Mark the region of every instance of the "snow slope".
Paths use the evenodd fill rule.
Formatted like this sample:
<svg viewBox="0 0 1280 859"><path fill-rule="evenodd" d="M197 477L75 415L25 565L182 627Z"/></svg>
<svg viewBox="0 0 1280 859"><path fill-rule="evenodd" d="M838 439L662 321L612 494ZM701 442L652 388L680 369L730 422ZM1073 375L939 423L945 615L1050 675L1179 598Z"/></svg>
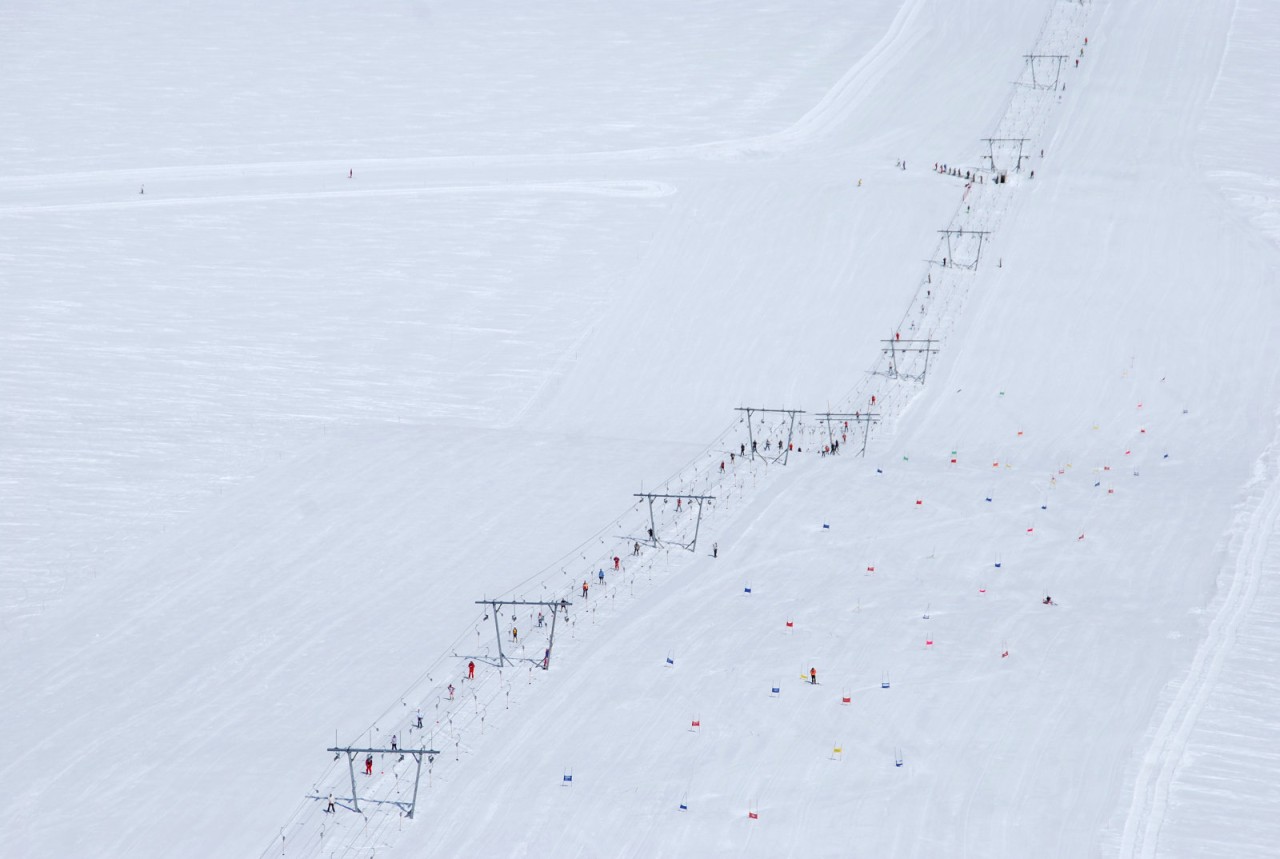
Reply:
<svg viewBox="0 0 1280 859"><path fill-rule="evenodd" d="M853 4L563 4L513 13L495 4L411 4L357 14L340 7L24 11L5 39L3 118L23 121L6 148L0 218L6 286L0 294L4 661L0 729L20 741L2 776L21 787L0 818L18 855L720 855L1263 855L1276 836L1276 778L1244 752L1277 733L1275 677L1264 656L1274 620L1277 248L1268 218L1267 125L1251 120L1272 69L1264 47L1280 25L1264 7L1208 5L1173 15L1138 5L906 1ZM872 393L882 416L866 456L817 457L824 433L808 414L789 463L724 459L748 439L736 405L867 411ZM573 598L547 673L524 662L496 671L492 628L476 598ZM631 492L714 493L696 552L630 547L649 522ZM382 755L354 813L345 766L322 751L338 742L439 747L412 820L404 817L412 761ZM979 168L987 137L1028 137L1029 162L1002 187L940 176L932 162ZM888 377L881 339L937 336L926 385ZM993 231L977 271L944 266L937 233L943 227ZM1023 53L1070 53L1063 92L1027 89ZM521 608L516 657L540 658L546 636ZM689 540L693 514L658 506L659 536ZM617 553L622 566L583 603L577 585ZM786 433L776 416L757 417L756 438ZM460 653L480 655L477 681L463 683ZM1218 161L1228 138L1243 167ZM344 808L321 813L330 789Z"/></svg>

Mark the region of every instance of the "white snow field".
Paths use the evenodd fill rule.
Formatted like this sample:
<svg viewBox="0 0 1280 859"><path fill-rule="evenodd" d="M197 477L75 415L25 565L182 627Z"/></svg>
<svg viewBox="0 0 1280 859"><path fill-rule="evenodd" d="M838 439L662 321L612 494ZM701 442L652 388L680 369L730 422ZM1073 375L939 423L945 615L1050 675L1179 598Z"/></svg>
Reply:
<svg viewBox="0 0 1280 859"><path fill-rule="evenodd" d="M1275 167L1280 9L1262 0L1169 4L1027 0L462 3L101 4L72 0L0 12L0 733L11 746L0 768L0 852L7 856L922 856L1272 856L1280 839L1280 176ZM534 606L503 607L498 633L515 662L499 668L494 620L476 599L566 600L548 670ZM414 794L414 757L377 753L373 775L355 775L327 747L387 747L393 734L404 748L436 750ZM856 413L837 456L818 412ZM800 409L786 462L787 417L740 408ZM637 492L656 492L655 534Z"/></svg>

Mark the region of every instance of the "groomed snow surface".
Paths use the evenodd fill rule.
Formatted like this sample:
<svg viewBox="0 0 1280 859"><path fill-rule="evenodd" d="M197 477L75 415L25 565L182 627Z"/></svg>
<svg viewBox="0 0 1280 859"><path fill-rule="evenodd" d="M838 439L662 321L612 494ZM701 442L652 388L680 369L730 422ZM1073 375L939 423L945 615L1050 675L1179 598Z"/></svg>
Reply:
<svg viewBox="0 0 1280 859"><path fill-rule="evenodd" d="M20 857L149 856L1270 856L1280 841L1280 339L1280 180L1274 168L1280 10L1260 0L1193 4L965 0L717 2L285 4L70 3L8 10L0 40L0 510L1 853ZM379 753L354 802L343 746L385 748L394 734L402 748L439 750L423 769L413 818L414 757ZM546 671L535 606L502 607L497 630L483 599L567 601ZM875 414L863 457L860 418Z"/></svg>

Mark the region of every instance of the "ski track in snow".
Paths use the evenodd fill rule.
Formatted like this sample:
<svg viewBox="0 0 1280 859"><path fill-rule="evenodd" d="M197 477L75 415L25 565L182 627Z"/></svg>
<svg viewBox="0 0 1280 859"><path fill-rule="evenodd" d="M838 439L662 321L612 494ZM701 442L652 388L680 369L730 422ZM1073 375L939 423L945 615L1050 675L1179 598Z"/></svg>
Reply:
<svg viewBox="0 0 1280 859"><path fill-rule="evenodd" d="M596 195L610 197L661 198L676 193L676 188L668 183L636 181L489 184L479 185L440 185L436 186L365 188L342 190L260 192L240 194L208 195L184 195L180 186L177 194L160 195L153 192L151 196L139 195L138 201L105 201L93 203L59 203L16 205L0 208L0 214L19 214L36 211L49 212L87 211L135 208L139 206L192 206L241 204L269 201L377 198L382 197L412 197L434 195L488 194L565 194Z"/></svg>
<svg viewBox="0 0 1280 859"><path fill-rule="evenodd" d="M1132 803L1124 827L1119 854L1125 857L1153 857L1158 855L1160 831L1168 811L1170 787L1183 760L1189 737L1216 684L1237 637L1237 631L1256 598L1275 525L1280 518L1280 436L1276 437L1257 463L1254 494L1240 515L1236 529L1240 545L1233 562L1219 581L1225 589L1185 678L1178 683L1176 696L1161 720L1138 771Z"/></svg>
<svg viewBox="0 0 1280 859"><path fill-rule="evenodd" d="M764 135L701 143L561 155L530 154L483 156L443 156L255 163L85 171L11 177L0 191L0 214L40 211L86 211L145 205L231 204L299 199L473 193L572 193L617 196L665 197L677 192L673 186L664 182L624 181L540 183L535 181L457 185L294 191L199 195L182 193L185 187L202 184L252 181L255 187L302 179L326 182L350 169L363 184L369 176L415 168L428 173L499 167L557 168L687 159L691 157L728 159L801 150L840 125L887 71L887 67L911 47L912 28L926 0L911 0L903 5L882 38L832 87L819 103L788 128ZM138 199L5 204L5 195L20 193L23 197L96 188L104 196L118 194L120 187L151 185L152 193L135 195Z"/></svg>

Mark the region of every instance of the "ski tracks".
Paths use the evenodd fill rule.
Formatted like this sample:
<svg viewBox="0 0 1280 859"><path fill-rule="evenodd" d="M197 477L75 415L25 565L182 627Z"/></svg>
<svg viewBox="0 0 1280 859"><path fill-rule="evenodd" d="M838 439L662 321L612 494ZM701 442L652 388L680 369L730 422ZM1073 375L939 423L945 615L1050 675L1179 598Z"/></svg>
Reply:
<svg viewBox="0 0 1280 859"><path fill-rule="evenodd" d="M1224 574L1230 574L1229 582L1220 578L1219 589L1226 588L1183 682L1155 732L1136 777L1131 805L1124 826L1120 850L1121 857L1156 857L1159 837L1168 804L1171 783L1182 761L1188 739L1234 645L1239 626L1255 600L1271 535L1280 513L1280 435L1275 436L1260 458L1255 469L1254 489L1244 509L1238 515L1232 530L1238 535L1239 550Z"/></svg>
<svg viewBox="0 0 1280 859"><path fill-rule="evenodd" d="M124 199L103 199L91 202L28 202L0 206L0 215L29 213L33 211L58 212L105 210L143 207L241 204L309 199L346 199L388 197L421 197L433 195L511 194L567 194L618 197L657 198L676 194L676 187L663 181L616 180L612 181L583 181L421 185L417 187L396 186L339 190L309 189L285 189L252 193L192 193L190 188L178 188L176 194L167 196L137 195Z"/></svg>

